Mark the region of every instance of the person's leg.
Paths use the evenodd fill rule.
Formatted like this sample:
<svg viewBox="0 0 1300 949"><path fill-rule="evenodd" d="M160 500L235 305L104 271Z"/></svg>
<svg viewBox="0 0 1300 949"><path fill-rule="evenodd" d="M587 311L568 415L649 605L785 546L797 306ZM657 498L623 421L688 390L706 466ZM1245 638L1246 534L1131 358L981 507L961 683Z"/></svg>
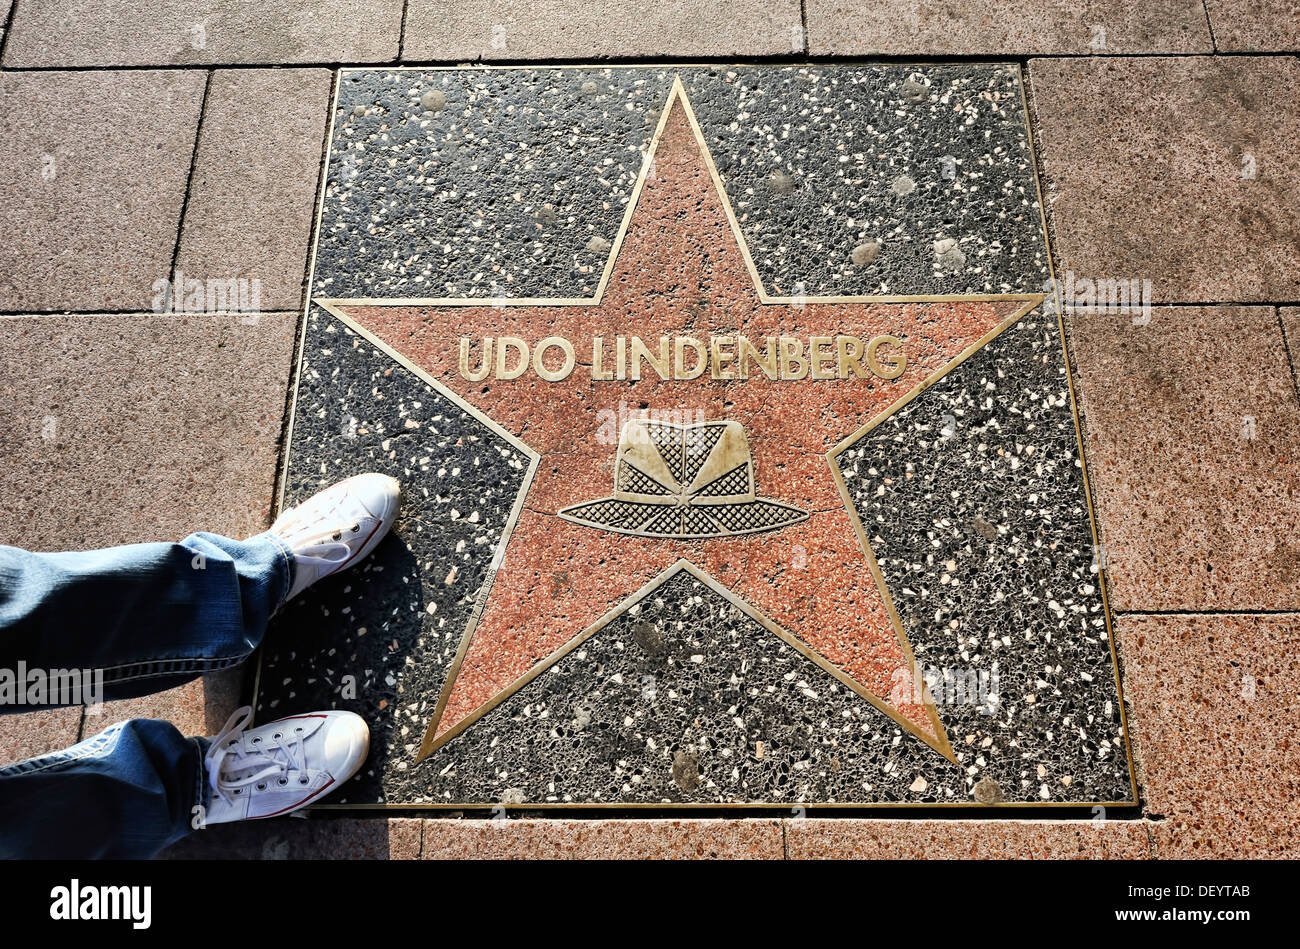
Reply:
<svg viewBox="0 0 1300 949"><path fill-rule="evenodd" d="M186 738L169 722L137 719L119 723L71 748L0 768L0 859L150 858L194 831L225 822L272 817L293 812L332 791L358 771L368 752L369 734L365 721L352 712L328 711L292 716L251 729L252 708L237 709L220 733L211 738Z"/></svg>
<svg viewBox="0 0 1300 949"><path fill-rule="evenodd" d="M398 483L383 475L363 475L338 483L281 516L269 532L242 542L200 533L178 544L153 544L76 554L36 554L0 547L0 673L13 673L19 661L44 672L78 667L104 670L106 699L152 691L240 661L260 642L267 621L278 606L320 578L344 569L368 555L393 525L399 500ZM368 729L360 716L338 711L314 712L251 728L252 709L244 707L214 739L186 738L167 722L136 720L117 725L73 747L0 769L0 856L149 856L201 825L289 813L337 787L356 772L368 751ZM10 712L32 708L9 699Z"/></svg>
<svg viewBox="0 0 1300 949"><path fill-rule="evenodd" d="M149 858L190 832L196 813L194 807L205 803L204 738L185 738L171 723L138 719L116 724L77 745L0 769L0 858Z"/></svg>
<svg viewBox="0 0 1300 949"><path fill-rule="evenodd" d="M283 538L269 532L241 541L199 532L177 543L139 544L86 552L36 553L0 545L0 670L41 670L49 687L52 670L94 670L102 673L103 695L89 698L109 700L144 694L177 685L203 673L233 665L248 657L260 642L269 618L287 597L293 578L293 557ZM20 711L34 704L0 702L0 711ZM56 694L40 704L64 704L77 700Z"/></svg>

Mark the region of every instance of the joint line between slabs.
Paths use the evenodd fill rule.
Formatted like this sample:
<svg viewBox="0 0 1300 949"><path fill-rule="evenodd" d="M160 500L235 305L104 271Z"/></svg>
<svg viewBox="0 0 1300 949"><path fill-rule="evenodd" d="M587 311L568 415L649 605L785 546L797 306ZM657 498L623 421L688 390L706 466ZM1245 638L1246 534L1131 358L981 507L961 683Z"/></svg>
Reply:
<svg viewBox="0 0 1300 949"><path fill-rule="evenodd" d="M395 62L401 64L403 56L409 6L409 0L403 0L403 6L399 29L397 56Z"/></svg>
<svg viewBox="0 0 1300 949"><path fill-rule="evenodd" d="M1204 617L1263 616L1300 616L1300 608L1288 609L1254 609L1246 608L1230 610L1161 609L1144 610L1138 609L1112 611L1117 616L1133 616L1152 617L1171 616Z"/></svg>
<svg viewBox="0 0 1300 949"><path fill-rule="evenodd" d="M1300 377L1298 377L1294 354L1291 349L1286 327L1281 314L1281 308L1276 308L1276 314L1283 345L1284 352L1290 371L1293 384L1293 390L1296 394L1297 402L1300 405Z"/></svg>
<svg viewBox="0 0 1300 949"><path fill-rule="evenodd" d="M1218 52L1217 41L1214 32L1212 20L1208 6L1208 0L1202 0L1202 4L1208 31L1212 47L1216 53Z"/></svg>
<svg viewBox="0 0 1300 949"><path fill-rule="evenodd" d="M678 56L662 53L621 55L606 63L567 57L541 57L534 59L500 60L459 58L365 62L324 59L285 63L229 62L198 64L156 63L152 64L4 65L4 73L129 71L222 71L226 70L324 68L334 70L386 69L399 65L406 68L484 69L644 67L665 66L680 68L726 65L760 66L765 65L834 65L857 66L886 65L902 66L1026 65L1031 60L1098 60L1220 58L1294 58L1300 54L1299 48L1292 50L1248 51L1226 50L1174 52L1087 53L1019 52L968 54L902 53L878 53L849 56L815 53L748 53Z"/></svg>
<svg viewBox="0 0 1300 949"><path fill-rule="evenodd" d="M213 70L209 69L205 73L204 86L199 107L185 189L177 223L177 230L169 272L163 276L171 290L167 298L167 311L174 311L178 289L172 284L177 268L183 237L185 221L191 197L206 113L213 77Z"/></svg>
<svg viewBox="0 0 1300 949"><path fill-rule="evenodd" d="M0 26L3 30L3 36L0 36L0 63L3 63L3 56L12 33L12 26L18 4L15 0L10 6L6 19Z"/></svg>

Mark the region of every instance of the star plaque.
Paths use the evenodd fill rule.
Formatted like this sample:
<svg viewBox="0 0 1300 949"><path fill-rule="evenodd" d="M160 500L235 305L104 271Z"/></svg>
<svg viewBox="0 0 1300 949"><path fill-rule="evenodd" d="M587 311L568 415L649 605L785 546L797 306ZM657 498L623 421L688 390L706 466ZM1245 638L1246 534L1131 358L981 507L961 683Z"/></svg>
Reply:
<svg viewBox="0 0 1300 949"><path fill-rule="evenodd" d="M287 500L347 472L384 469L404 482L404 518L371 563L284 618L270 637L260 684L261 713L325 696L381 722L383 739L358 803L520 807L1086 804L1127 802L1131 776L1060 331L1033 265L989 288L1000 261L974 265L1010 245L1024 258L1042 229L1027 155L1000 168L1025 139L1015 73L983 67L985 75L870 69L807 78L792 70L358 71L341 76L285 483ZM969 100L994 128L952 145L987 150L954 185L889 166L923 114L889 128L888 96L917 107L919 88L929 112L960 115ZM975 238L926 240L922 268L907 224L849 215L872 239L828 231L828 200L847 186L844 164L904 205L916 189L932 192L917 212L978 229ZM789 263L832 254L877 278L871 292L821 292L835 275ZM838 107L831 137L807 126ZM561 245L575 265L557 281ZM784 120L753 121L760 103Z"/></svg>

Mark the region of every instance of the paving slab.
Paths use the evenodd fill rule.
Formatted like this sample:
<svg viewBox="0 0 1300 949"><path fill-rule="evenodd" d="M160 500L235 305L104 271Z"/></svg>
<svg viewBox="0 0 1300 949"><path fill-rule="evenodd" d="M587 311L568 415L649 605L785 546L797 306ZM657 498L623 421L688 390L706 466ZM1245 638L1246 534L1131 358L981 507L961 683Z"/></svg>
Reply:
<svg viewBox="0 0 1300 949"><path fill-rule="evenodd" d="M1300 753L1292 735L1300 704L1295 685L1300 669L1300 614L1279 615L1121 616L1117 631L1126 674L1126 695L1147 810L1153 816L1152 835L1155 855L1166 857L1294 857L1300 850Z"/></svg>
<svg viewBox="0 0 1300 949"><path fill-rule="evenodd" d="M333 819L312 817L265 820L212 826L192 834L161 853L159 859L250 860L337 860L341 859L394 860L419 859L422 821L415 819Z"/></svg>
<svg viewBox="0 0 1300 949"><path fill-rule="evenodd" d="M300 308L330 93L331 73L321 69L240 70L215 71L208 96L177 264L187 279L249 281L248 292L257 291L254 309L283 310Z"/></svg>
<svg viewBox="0 0 1300 949"><path fill-rule="evenodd" d="M32 757L68 747L77 742L82 713L81 707L69 707L0 716L0 767Z"/></svg>
<svg viewBox="0 0 1300 949"><path fill-rule="evenodd" d="M271 6L251 0L223 0L218 4L191 0L104 5L83 3L79 0L25 0L16 10L4 59L5 67L139 66L232 64L357 63L386 61L397 57L403 0L305 0L291 5Z"/></svg>
<svg viewBox="0 0 1300 949"><path fill-rule="evenodd" d="M116 722L139 718L164 720L172 723L186 736L211 736L219 732L231 714L241 703L242 693L251 682L246 682L244 668L231 668L208 674L178 687L150 695L104 703L101 709L87 708L81 738L89 737Z"/></svg>
<svg viewBox="0 0 1300 949"><path fill-rule="evenodd" d="M1149 843L1146 822L1139 820L917 820L913 821L836 818L785 819L787 859L1148 859Z"/></svg>
<svg viewBox="0 0 1300 949"><path fill-rule="evenodd" d="M662 55L666 50L677 56L778 55L802 52L805 48L798 0L734 0L725 4L702 0L680 0L650 4L624 0L579 6L563 0L469 0L449 4L433 0L409 0L402 57L406 60L459 61L491 61L561 59L589 60L626 56Z"/></svg>
<svg viewBox="0 0 1300 949"><path fill-rule="evenodd" d="M424 859L783 859L782 823L777 819L755 819L739 820L703 819L541 820L464 820L440 819L424 821Z"/></svg>
<svg viewBox="0 0 1300 949"><path fill-rule="evenodd" d="M1276 312L1270 307L1156 307L1149 315L1071 314L1069 320L1093 491L1099 517L1112 603L1117 610L1199 610L1294 609L1300 605L1300 545L1290 527L1300 519L1300 410Z"/></svg>
<svg viewBox="0 0 1300 949"><path fill-rule="evenodd" d="M331 804L506 809L507 813L579 806L1001 805L1108 806L1135 801L1058 324L1040 305L1047 263L1018 70L1007 66L853 66L369 69L342 71L286 467L284 504L358 470L385 470L406 485L400 521L361 568L298 599L278 617L262 659L260 718L331 704L357 711L372 725L372 755ZM1016 612L1014 633L993 617L990 603ZM790 116L790 135L768 134L778 117Z"/></svg>
<svg viewBox="0 0 1300 949"><path fill-rule="evenodd" d="M1059 279L1149 279L1155 303L1292 301L1300 297L1300 193L1293 185L1300 176L1300 61L1294 57L1032 59L1029 70Z"/></svg>
<svg viewBox="0 0 1300 949"><path fill-rule="evenodd" d="M1279 52L1300 50L1300 4L1295 0L1204 0L1213 30L1216 48L1225 52Z"/></svg>
<svg viewBox="0 0 1300 949"><path fill-rule="evenodd" d="M962 0L940 5L907 0L810 0L805 4L810 53L818 55L1030 55L1061 54L1070 55L1210 52L1213 48L1204 10L1199 0L1158 0L1146 3L1136 0L1032 0L1028 3L1011 0Z"/></svg>
<svg viewBox="0 0 1300 949"><path fill-rule="evenodd" d="M154 282L165 278L170 270L205 81L203 72L179 71L0 73L0 166L7 170L0 182L0 224L7 235L0 247L0 312L150 309L155 293Z"/></svg>
<svg viewBox="0 0 1300 949"><path fill-rule="evenodd" d="M0 446L7 461L0 475L0 541L39 550L88 549L149 540L175 540L199 529L245 537L267 526L297 314L263 313L250 324L248 316L126 314L106 316L8 317L0 325Z"/></svg>

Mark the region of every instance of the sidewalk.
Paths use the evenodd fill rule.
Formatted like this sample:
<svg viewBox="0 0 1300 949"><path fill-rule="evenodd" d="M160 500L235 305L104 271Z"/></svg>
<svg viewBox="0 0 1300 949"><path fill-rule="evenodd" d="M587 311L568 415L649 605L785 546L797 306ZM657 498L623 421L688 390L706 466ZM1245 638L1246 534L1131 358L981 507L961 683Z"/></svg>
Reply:
<svg viewBox="0 0 1300 949"><path fill-rule="evenodd" d="M1023 66L1058 278L1150 280L1155 308L1143 326L1126 316L1075 316L1067 325L1095 505L1100 521L1144 819L1083 821L852 818L588 821L324 818L214 831L173 855L350 856L823 856L1293 856L1300 841L1300 753L1289 735L1300 712L1300 388L1300 9L1293 0L949 4L836 2L488 3L484 0L310 0L276 12L248 2L140 2L98 10L70 0L0 0L0 218L7 236L0 249L0 541L40 549L90 548L184 534L197 527L242 536L270 523L336 67L353 65L627 61L776 61L893 57L897 62L984 59ZM113 706L97 718L76 709L0 718L0 762L68 745L124 717L167 717L188 733L213 733L249 686L235 674ZM156 314L157 283L178 270L194 276L259 280L261 315Z"/></svg>

